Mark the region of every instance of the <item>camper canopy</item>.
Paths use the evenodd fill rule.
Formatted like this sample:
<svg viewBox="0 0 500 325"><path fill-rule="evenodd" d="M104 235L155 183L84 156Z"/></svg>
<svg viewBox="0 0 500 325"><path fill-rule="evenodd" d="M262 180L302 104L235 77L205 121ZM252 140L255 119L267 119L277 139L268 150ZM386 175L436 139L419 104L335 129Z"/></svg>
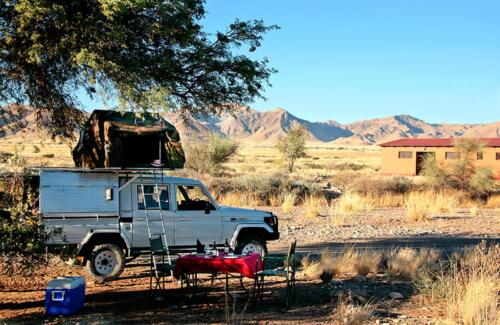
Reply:
<svg viewBox="0 0 500 325"><path fill-rule="evenodd" d="M80 132L80 138L72 153L76 167L91 168L99 168L120 167L124 168L145 167L184 168L185 158L178 133L175 127L164 119L155 117L150 114L145 114L139 118L135 113L101 110L94 110Z"/></svg>

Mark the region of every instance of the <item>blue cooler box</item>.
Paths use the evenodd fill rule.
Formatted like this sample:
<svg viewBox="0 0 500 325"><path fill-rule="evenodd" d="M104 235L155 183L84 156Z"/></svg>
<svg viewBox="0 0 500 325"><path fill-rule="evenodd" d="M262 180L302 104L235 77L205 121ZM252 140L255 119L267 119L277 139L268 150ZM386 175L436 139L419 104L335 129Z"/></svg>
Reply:
<svg viewBox="0 0 500 325"><path fill-rule="evenodd" d="M83 276L67 277L59 277L49 282L46 289L45 305L47 314L52 315L63 315L65 316L73 314L83 307L85 292L85 281Z"/></svg>

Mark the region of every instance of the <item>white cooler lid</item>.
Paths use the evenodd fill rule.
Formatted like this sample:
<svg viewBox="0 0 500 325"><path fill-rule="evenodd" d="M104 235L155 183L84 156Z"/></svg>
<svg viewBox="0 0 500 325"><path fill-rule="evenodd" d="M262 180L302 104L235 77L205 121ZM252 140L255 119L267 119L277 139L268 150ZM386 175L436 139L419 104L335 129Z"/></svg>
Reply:
<svg viewBox="0 0 500 325"><path fill-rule="evenodd" d="M47 285L47 289L73 289L78 287L84 284L85 282L84 277L82 276L67 276L65 277L59 277L50 281Z"/></svg>

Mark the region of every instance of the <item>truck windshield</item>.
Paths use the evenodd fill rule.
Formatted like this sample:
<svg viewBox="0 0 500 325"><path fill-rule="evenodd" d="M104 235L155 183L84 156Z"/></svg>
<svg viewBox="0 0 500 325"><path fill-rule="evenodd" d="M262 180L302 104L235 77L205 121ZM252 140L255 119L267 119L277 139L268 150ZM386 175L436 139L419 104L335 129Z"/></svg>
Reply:
<svg viewBox="0 0 500 325"><path fill-rule="evenodd" d="M168 186L159 186L155 187L154 185L144 185L144 196L142 190L142 186L138 184L137 189L137 194L138 210L145 210L146 208L149 210L160 210L160 201L161 203L161 210L169 210L169 205ZM145 197L145 202L143 201Z"/></svg>

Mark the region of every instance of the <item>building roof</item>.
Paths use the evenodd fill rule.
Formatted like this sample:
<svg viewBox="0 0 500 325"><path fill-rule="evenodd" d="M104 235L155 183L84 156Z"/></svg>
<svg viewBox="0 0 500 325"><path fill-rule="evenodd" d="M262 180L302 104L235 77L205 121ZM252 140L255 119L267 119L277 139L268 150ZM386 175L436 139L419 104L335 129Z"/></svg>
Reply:
<svg viewBox="0 0 500 325"><path fill-rule="evenodd" d="M453 147L457 140L463 139L465 138L408 138L406 139L401 139L395 140L380 144L381 147ZM476 140L481 143L482 143L487 147L500 147L500 138L475 138L472 140Z"/></svg>

